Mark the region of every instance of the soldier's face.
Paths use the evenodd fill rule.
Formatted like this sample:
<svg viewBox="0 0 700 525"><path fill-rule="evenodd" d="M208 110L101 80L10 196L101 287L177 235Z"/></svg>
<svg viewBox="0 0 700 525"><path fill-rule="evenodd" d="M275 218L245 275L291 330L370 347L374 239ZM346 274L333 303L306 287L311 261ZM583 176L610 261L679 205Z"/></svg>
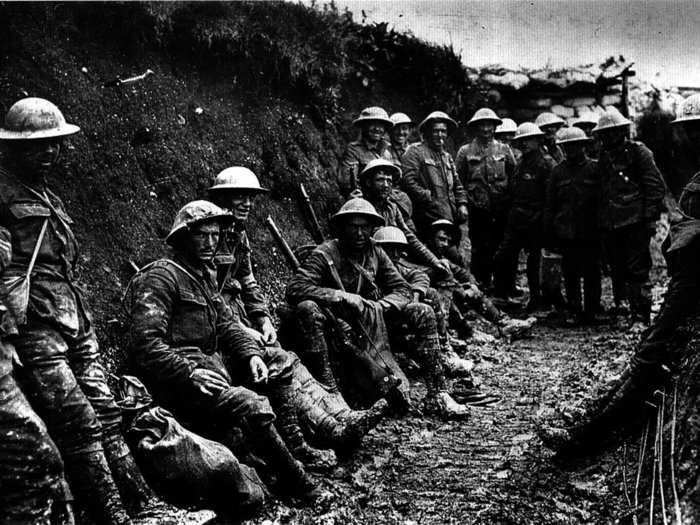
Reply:
<svg viewBox="0 0 700 525"><path fill-rule="evenodd" d="M585 152L585 142L575 142L573 143L568 143L560 144L563 150L567 159L581 159Z"/></svg>
<svg viewBox="0 0 700 525"><path fill-rule="evenodd" d="M61 149L61 138L22 140L11 144L10 154L20 170L34 176L45 176L51 171L59 157Z"/></svg>
<svg viewBox="0 0 700 525"><path fill-rule="evenodd" d="M523 154L539 149L541 146L541 139L534 137L532 138L519 140L515 145Z"/></svg>
<svg viewBox="0 0 700 525"><path fill-rule="evenodd" d="M393 142L397 144L404 145L407 143L410 132L410 125L405 123L396 125L392 128L391 135Z"/></svg>
<svg viewBox="0 0 700 525"><path fill-rule="evenodd" d="M350 216L343 224L342 229L343 239L349 248L353 250L360 251L364 250L368 244L373 229L370 221L363 217L359 216Z"/></svg>
<svg viewBox="0 0 700 525"><path fill-rule="evenodd" d="M629 133L629 128L626 126L623 127L611 128L600 131L596 134L601 144L604 149L613 149L623 144Z"/></svg>
<svg viewBox="0 0 700 525"><path fill-rule="evenodd" d="M495 131L496 126L491 122L483 121L481 122L477 122L475 128L475 136L485 143L493 139Z"/></svg>
<svg viewBox="0 0 700 525"><path fill-rule="evenodd" d="M402 245L389 243L390 244L382 244L382 247L392 261L397 260L401 258L405 249Z"/></svg>
<svg viewBox="0 0 700 525"><path fill-rule="evenodd" d="M201 263L209 263L213 258L219 242L220 232L220 226L218 222L214 221L209 221L196 224L189 228L189 241L188 252L192 260Z"/></svg>
<svg viewBox="0 0 700 525"><path fill-rule="evenodd" d="M514 133L509 132L507 133L501 133L496 136L497 139L502 142L506 144L510 144L514 135Z"/></svg>
<svg viewBox="0 0 700 525"><path fill-rule="evenodd" d="M434 148L440 150L444 148L448 134L448 128L446 123L442 122L437 122L432 124L432 127L427 137L430 145Z"/></svg>
<svg viewBox="0 0 700 525"><path fill-rule="evenodd" d="M386 132L385 124L380 121L369 121L364 125L363 129L365 138L371 142L375 143L383 140Z"/></svg>
<svg viewBox="0 0 700 525"><path fill-rule="evenodd" d="M545 140L550 141L555 140L557 131L564 126L560 124L554 124L552 125L540 127L541 131L545 134Z"/></svg>
<svg viewBox="0 0 700 525"><path fill-rule="evenodd" d="M372 178L370 184L370 192L378 198L382 200L388 199L391 194L393 187L393 178L391 174L380 170Z"/></svg>
<svg viewBox="0 0 700 525"><path fill-rule="evenodd" d="M228 208L234 216L235 222L246 222L252 209L253 196L248 193L237 193L232 193L228 202Z"/></svg>
<svg viewBox="0 0 700 525"><path fill-rule="evenodd" d="M450 246L452 239L450 234L443 230L439 230L434 234L433 241L433 248L436 255L440 256L444 256Z"/></svg>

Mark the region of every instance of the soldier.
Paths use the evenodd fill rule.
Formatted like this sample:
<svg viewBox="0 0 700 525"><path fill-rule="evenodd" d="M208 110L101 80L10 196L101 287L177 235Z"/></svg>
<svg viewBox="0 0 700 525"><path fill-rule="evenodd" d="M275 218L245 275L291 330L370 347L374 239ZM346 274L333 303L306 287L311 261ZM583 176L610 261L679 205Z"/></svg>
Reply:
<svg viewBox="0 0 700 525"><path fill-rule="evenodd" d="M522 157L522 153L516 148L512 147L512 139L518 126L511 118L503 118L501 124L496 129L494 134L496 139L501 142L510 147L516 162L516 166L518 165Z"/></svg>
<svg viewBox="0 0 700 525"><path fill-rule="evenodd" d="M49 436L44 424L31 407L13 377L13 357L15 350L6 337L17 330L5 306L0 301L0 488L0 506L3 511L0 523L10 525L73 525L74 521L63 474L63 463L57 448ZM1 255L0 273L8 262Z"/></svg>
<svg viewBox="0 0 700 525"><path fill-rule="evenodd" d="M530 296L527 308L529 312L539 309L542 305L540 282L540 252L543 245L543 216L547 186L552 168L551 159L543 152L542 141L545 135L535 124L527 122L519 125L514 138L517 146L523 153L523 158L515 174L511 185L512 205L510 210L505 234L495 256L495 286L497 295L507 295L512 282L512 270L521 250L525 249L528 253L527 266L527 276Z"/></svg>
<svg viewBox="0 0 700 525"><path fill-rule="evenodd" d="M700 94L696 94L688 97L682 102L679 108L677 118L672 123L677 130L684 136L684 142L688 144L689 148L695 150L692 155L693 161L689 163L697 169L700 168L700 150L697 146L700 142Z"/></svg>
<svg viewBox="0 0 700 525"><path fill-rule="evenodd" d="M589 158L596 160L598 159L600 147L598 142L593 135L592 131L598 123L598 117L593 111L588 111L581 114L578 118L573 121L572 126L583 130L586 135L590 140L586 147L586 152Z"/></svg>
<svg viewBox="0 0 700 525"><path fill-rule="evenodd" d="M547 191L547 199L544 217L546 242L562 253L562 264L568 307L578 320L591 323L600 309L601 287L600 260L600 231L598 223L600 192L600 181L596 162L589 159L586 154L586 146L590 141L582 130L575 127L561 129L557 136L557 144L564 149L566 160L554 167ZM581 303L581 279L584 287L583 309Z"/></svg>
<svg viewBox="0 0 700 525"><path fill-rule="evenodd" d="M628 139L631 122L612 106L601 117L593 132L600 140L602 148L598 165L601 173L601 224L607 257L609 261L615 301L618 306L627 297L634 315L641 321L648 323L651 311L649 274L651 267L649 241L656 231L656 223L662 210L665 191L665 184L655 164L651 151L642 144Z"/></svg>
<svg viewBox="0 0 700 525"><path fill-rule="evenodd" d="M668 237L664 243L664 253L670 278L662 307L650 327L644 334L630 362L612 388L596 402L580 424L570 429L566 440L557 444L561 455L575 455L596 452L616 437L622 438L642 420L648 410L646 402L664 403L663 394L656 398L655 393L669 385L673 373L680 365L687 340L679 335L683 332L691 336L697 329L698 298L700 294L700 172L687 184L679 200L679 207L683 217L682 221L672 226ZM543 437L554 443L561 436L549 434Z"/></svg>
<svg viewBox="0 0 700 525"><path fill-rule="evenodd" d="M214 262L216 266L218 288L238 321L242 323L249 335L261 346L281 351L275 328L272 322L266 299L254 275L251 260L251 250L246 231L246 224L252 208L255 196L269 191L261 187L255 174L245 167L230 167L218 174L209 192L210 200L233 215L233 224L223 232ZM378 423L384 413L386 402L382 400L370 411L351 411L339 393L324 393L320 386L312 391L322 395L312 410L323 424L314 428L315 434L320 434L323 441L339 448L358 443L362 436ZM331 451L315 449L309 446L294 415L298 412L307 420L312 418L302 409L293 410L287 408L277 411L279 428L294 456L310 468L332 466L336 462ZM303 378L310 376L303 365L295 359L294 376L298 398L308 393L302 386ZM286 401L296 406L306 406L300 398Z"/></svg>
<svg viewBox="0 0 700 525"><path fill-rule="evenodd" d="M482 108L477 111L468 123L468 129L474 136L473 140L459 149L456 159L457 172L466 191L469 211L469 229L471 233L472 251L471 271L483 289L491 287L493 263L493 256L503 236L509 207L508 186L515 168L515 159L510 147L494 139L494 130L502 122L493 111L487 108ZM441 217L450 221L449 217Z"/></svg>
<svg viewBox="0 0 700 525"><path fill-rule="evenodd" d="M72 229L73 222L60 199L47 187L46 178L57 162L64 137L79 132L79 127L67 123L58 108L49 101L38 98L26 98L14 104L7 113L4 128L0 129L0 139L6 148L6 163L0 170L0 250L7 265L5 277L17 281L31 273L28 305L14 312L19 320L18 333L11 338L23 365L21 377L25 393L44 420L64 459L68 480L80 503L87 507L96 522L108 524L126 524L131 522L124 508L117 485L128 501L133 500L135 511L148 505L153 495L144 481L120 432L121 414L107 383L107 373L100 363L97 339L83 299L72 278L78 258L78 245Z"/></svg>
<svg viewBox="0 0 700 525"><path fill-rule="evenodd" d="M543 149L553 160L555 165L564 160L564 154L562 150L556 143L556 133L567 124L559 117L553 113L549 112L543 112L537 116L535 123L544 134Z"/></svg>
<svg viewBox="0 0 700 525"><path fill-rule="evenodd" d="M243 431L251 448L278 476L279 489L306 500L312 500L319 496L319 490L289 450L273 425L275 415L267 397L256 392L263 392L276 401L278 410L290 410L288 399L294 355L268 347L261 348L242 324L237 321L217 290L212 262L222 229L228 226L232 217L209 201L193 201L184 206L177 214L166 241L173 249L175 257L161 259L141 269L130 282L124 301L130 338L129 353L137 372L159 404L203 433L224 432L237 428Z"/></svg>
<svg viewBox="0 0 700 525"><path fill-rule="evenodd" d="M458 124L446 114L440 111L435 111L428 115L419 126L422 137L422 142L410 145L403 157L403 173L402 186L413 203L415 220L420 236L426 235L432 222L439 219L446 219L458 224L462 233L458 250L465 261L470 261L470 245L468 231L467 197L457 173L455 164L450 154L446 149L446 141L449 134L455 131Z"/></svg>
<svg viewBox="0 0 700 525"><path fill-rule="evenodd" d="M401 169L402 163L402 158L409 144L408 140L411 134L413 126L413 122L407 114L398 112L391 115L390 118L393 124L390 134L390 140L389 151L391 155L391 161Z"/></svg>
<svg viewBox="0 0 700 525"><path fill-rule="evenodd" d="M359 174L370 161L376 159L392 160L392 156L385 138L386 134L392 129L393 123L384 109L380 107L369 107L362 110L358 118L353 121L353 125L361 130L359 140L349 143L342 160L338 181L342 196L359 196Z"/></svg>
<svg viewBox="0 0 700 525"><path fill-rule="evenodd" d="M411 217L402 210L391 198L393 189L401 179L401 169L390 162L380 159L375 159L366 165L360 175L360 182L362 193L384 219L385 225L400 228L407 238L414 257L416 261L440 272L448 272L447 268L417 237L415 233L415 227Z"/></svg>
<svg viewBox="0 0 700 525"><path fill-rule="evenodd" d="M287 287L287 301L297 306L307 347L313 353L326 355L326 371L321 374L327 382L334 381L330 365L330 356L325 340L324 328L331 315L335 315L350 325L362 345L372 352L373 363L365 363L365 370L353 375L353 383L364 382L365 396L371 399L390 394L391 376L401 381L396 392L401 398L391 397L397 409L408 408L408 381L390 351L386 319L393 323L406 323L415 333L414 349L426 376L427 393L425 403L427 409L444 417L465 417L467 408L457 404L446 391L439 358L439 344L434 314L427 305L409 306L412 298L410 288L385 253L371 241L371 234L384 220L365 199L351 199L332 217L332 225L339 237L321 244L306 259Z"/></svg>
<svg viewBox="0 0 700 525"><path fill-rule="evenodd" d="M457 313L457 331L464 324L463 315L468 309L473 309L479 312L489 321L496 325L500 335L511 339L527 334L536 320L535 318L529 318L525 320L513 319L497 308L489 298L480 290L473 275L463 266L449 259L450 253L449 247L453 244L453 238L460 233L451 221L439 220L433 223L428 244L432 251L438 255L449 267L450 271L447 278L443 278L433 272L429 272L433 286L448 295L448 307L444 308L447 312Z"/></svg>

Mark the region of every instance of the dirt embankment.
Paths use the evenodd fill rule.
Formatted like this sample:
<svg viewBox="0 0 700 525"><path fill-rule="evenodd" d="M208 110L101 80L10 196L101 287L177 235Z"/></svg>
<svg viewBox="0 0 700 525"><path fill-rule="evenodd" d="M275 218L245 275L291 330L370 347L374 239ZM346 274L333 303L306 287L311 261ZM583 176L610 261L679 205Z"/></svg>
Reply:
<svg viewBox="0 0 700 525"><path fill-rule="evenodd" d="M25 96L45 97L55 102L83 132L69 140L60 167L50 181L70 209L82 247L80 282L84 285L108 359L119 357L117 323L119 298L130 273L128 259L141 264L163 254L163 238L177 209L191 199L202 197L217 172L230 165L248 165L271 190L270 196L260 199L249 230L256 247L255 261L262 281L273 297L278 298L286 272L261 221L271 213L293 245L309 241L295 200L298 182L305 182L323 222L338 204L334 174L346 142L353 139L351 120L363 106L381 105L392 111L402 110L418 118L434 108L446 109L458 115L468 115L466 73L458 58L449 49L429 46L411 37L388 31L386 26L358 26L349 15L330 8L314 10L288 3L75 3L9 4L0 4L0 111L3 115L13 102ZM154 72L143 80L115 87L115 80L141 74L149 69Z"/></svg>

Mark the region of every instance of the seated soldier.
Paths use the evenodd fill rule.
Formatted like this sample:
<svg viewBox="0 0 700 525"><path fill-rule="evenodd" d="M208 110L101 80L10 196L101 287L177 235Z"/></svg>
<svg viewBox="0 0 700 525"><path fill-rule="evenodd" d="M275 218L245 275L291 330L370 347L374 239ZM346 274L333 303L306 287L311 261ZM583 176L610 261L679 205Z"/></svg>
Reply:
<svg viewBox="0 0 700 525"><path fill-rule="evenodd" d="M314 371L327 382L336 382L330 367L330 357L325 338L325 330L332 317L338 317L351 327L362 350L361 355L372 357L363 360L364 370L357 371L352 378L353 387L362 382L365 397L371 399L390 394L391 376L400 380L396 396L391 398L401 408L408 408L408 382L390 350L386 319L393 325L405 322L415 331L414 348L427 379L426 407L444 417L463 417L468 414L467 408L456 403L445 390L434 314L428 306L411 302L410 288L383 251L375 246L370 237L373 230L385 221L365 199L354 198L346 202L330 221L339 237L319 245L306 259L287 287L287 301L297 306L304 342L312 355L320 356ZM362 357L356 354L354 364ZM343 372L348 369L344 361Z"/></svg>
<svg viewBox="0 0 700 525"><path fill-rule="evenodd" d="M304 499L315 499L320 494L314 483L288 449L274 425L275 414L265 394L275 401L279 411L289 410L290 371L296 357L279 349L261 348L232 314L217 290L212 263L222 227L230 225L230 216L217 206L207 201L193 201L179 211L166 241L174 249L174 258L158 260L139 271L130 282L124 301L127 314L130 342L129 351L136 370L158 403L184 421L190 422L204 434L242 429L254 452L277 475L280 489Z"/></svg>
<svg viewBox="0 0 700 525"><path fill-rule="evenodd" d="M254 275L251 260L251 249L245 228L254 203L255 195L269 191L261 187L255 173L244 167L230 167L218 174L209 192L211 201L233 215L233 225L222 233L221 242L214 260L217 270L218 288L236 318L250 335L260 346L281 350L264 295ZM310 431L317 440L336 448L344 449L357 445L363 436L380 421L386 410L387 404L385 400L380 400L368 411L352 411L339 392L329 392L313 379L300 361L295 359L293 373L298 396L295 402L300 417L311 426ZM333 462L328 456L329 451L315 450L307 444L297 422L279 413L277 425L287 427L280 430L294 455L308 466Z"/></svg>
<svg viewBox="0 0 700 525"><path fill-rule="evenodd" d="M501 336L511 338L522 336L528 333L536 319L532 317L525 320L513 319L496 307L493 303L477 286L474 278L466 268L446 258L449 253L455 237L460 232L451 221L443 220L437 220L431 226L431 236L428 241L428 246L438 257L445 257L444 261L448 263L451 271L451 277L447 279L442 278L433 272L429 272L433 286L439 290L445 290L451 297L451 301L461 315L469 309L475 309L487 320L495 324Z"/></svg>

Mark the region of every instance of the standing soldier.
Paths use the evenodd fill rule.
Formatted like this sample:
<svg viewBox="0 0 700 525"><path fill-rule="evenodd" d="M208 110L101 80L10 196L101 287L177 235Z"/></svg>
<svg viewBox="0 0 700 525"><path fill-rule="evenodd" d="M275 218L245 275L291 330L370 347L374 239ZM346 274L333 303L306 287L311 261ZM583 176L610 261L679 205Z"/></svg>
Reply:
<svg viewBox="0 0 700 525"><path fill-rule="evenodd" d="M414 216L420 236L427 235L433 221L440 219L447 219L459 225L461 233L459 253L467 263L470 259L470 248L468 225L467 197L459 177L452 157L446 149L447 136L457 128L456 122L443 112L435 111L428 115L419 126L422 137L422 142L410 145L403 157L403 187L413 203L415 209Z"/></svg>
<svg viewBox="0 0 700 525"><path fill-rule="evenodd" d="M615 107L609 107L601 117L593 132L600 140L602 148L599 164L601 175L601 226L604 232L605 249L609 259L615 301L618 306L627 295L634 315L644 322L649 323L651 305L649 274L651 267L649 243L656 230L656 223L662 210L665 191L665 184L649 149L641 143L629 140L630 122Z"/></svg>
<svg viewBox="0 0 700 525"><path fill-rule="evenodd" d="M512 203L507 222L506 231L495 257L495 286L497 295L507 295L512 282L512 270L521 250L525 249L528 253L527 266L527 274L530 297L527 309L531 311L538 309L542 306L540 279L540 270L541 250L543 246L543 217L547 187L552 167L552 160L543 152L542 141L545 135L535 124L528 122L519 125L514 138L516 145L523 153L523 158L513 178L511 185Z"/></svg>
<svg viewBox="0 0 700 525"><path fill-rule="evenodd" d="M275 415L265 393L283 409L291 384L291 373L294 356L283 351L261 348L242 324L234 318L232 311L218 292L212 264L222 229L230 224L231 216L213 203L199 200L188 203L178 212L166 240L173 249L175 257L161 259L141 269L133 278L125 295L124 304L128 319L131 357L141 377L160 404L208 435L219 430L223 432L238 428L243 431L251 448L279 478L281 491L306 499L315 499L319 491L300 463L296 461L273 424Z"/></svg>
<svg viewBox="0 0 700 525"><path fill-rule="evenodd" d="M590 140L581 129L574 127L559 130L557 143L564 149L566 160L554 167L548 188L545 212L545 229L546 243L562 253L562 264L568 307L577 318L585 322L592 322L600 309L601 287L600 262L600 232L598 222L600 194L600 181L596 162L589 159L586 155L586 147ZM584 286L583 309L581 305L581 279Z"/></svg>
<svg viewBox="0 0 700 525"><path fill-rule="evenodd" d="M494 253L503 237L509 204L508 190L509 182L515 169L515 159L510 147L494 139L495 128L503 122L491 109L483 108L477 111L467 125L474 138L470 143L462 146L457 153L456 162L458 174L465 188L469 205L469 229L471 233L472 249L471 271L484 290L491 286Z"/></svg>
<svg viewBox="0 0 700 525"><path fill-rule="evenodd" d="M120 432L121 414L107 383L107 373L100 363L97 339L83 299L72 278L78 258L78 245L72 229L73 222L60 199L47 187L46 178L56 164L61 151L62 139L79 131L78 127L67 123L58 108L48 100L27 97L13 105L8 111L0 137L7 149L6 164L0 170L0 251L13 253L4 277L22 278L31 273L28 307L16 313L20 323L12 341L23 364L22 381L26 394L44 420L64 459L68 479L81 504L88 508L96 522L107 524L126 524L131 522L125 511L117 484L126 498L137 500L137 505L145 506L151 495Z"/></svg>
<svg viewBox="0 0 700 525"><path fill-rule="evenodd" d="M0 488L0 507L3 513L0 522L9 525L70 525L74 523L71 509L66 497L65 482L63 478L63 464L58 450L49 436L44 424L31 407L14 379L13 370L14 349L6 338L17 331L7 309L0 301ZM9 261L4 260L5 253L0 253L0 274ZM58 514L59 507L62 515Z"/></svg>
<svg viewBox="0 0 700 525"><path fill-rule="evenodd" d="M407 114L398 112L391 115L390 118L393 124L390 134L390 142L389 151L391 155L391 161L400 168L402 167L402 158L410 142L408 142L413 126L413 122Z"/></svg>
<svg viewBox="0 0 700 525"><path fill-rule="evenodd" d="M549 112L543 112L536 118L535 123L544 134L544 150L554 161L555 165L564 160L564 154L562 150L556 143L556 135L559 130L567 125L564 120L553 113Z"/></svg>
<svg viewBox="0 0 700 525"><path fill-rule="evenodd" d="M517 128L517 124L511 118L503 118L501 124L496 129L494 134L496 139L510 147L515 159L517 167L522 157L522 153L518 149L513 147L512 142L515 132Z"/></svg>
<svg viewBox="0 0 700 525"><path fill-rule="evenodd" d="M599 145L597 139L593 136L592 131L598 123L598 117L593 111L588 111L581 114L578 118L573 121L572 126L583 130L586 135L590 140L586 147L586 152L589 158L597 160L599 156Z"/></svg>
<svg viewBox="0 0 700 525"><path fill-rule="evenodd" d="M361 131L359 140L349 143L342 160L338 181L341 192L344 197L359 196L359 174L370 160L379 159L392 160L392 155L385 139L386 134L392 129L393 124L385 110L380 107L369 107L362 110L358 118L353 121L353 125Z"/></svg>

